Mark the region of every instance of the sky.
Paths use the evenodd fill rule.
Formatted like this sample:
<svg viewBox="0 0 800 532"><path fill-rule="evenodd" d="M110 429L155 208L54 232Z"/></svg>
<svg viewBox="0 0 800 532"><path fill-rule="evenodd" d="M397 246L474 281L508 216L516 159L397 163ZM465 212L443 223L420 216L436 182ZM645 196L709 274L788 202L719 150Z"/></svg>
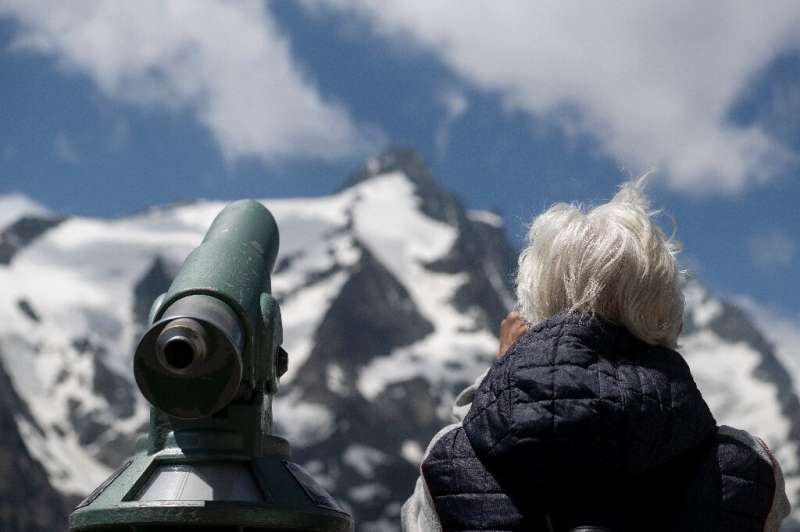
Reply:
<svg viewBox="0 0 800 532"><path fill-rule="evenodd" d="M609 5L597 2L304 0L295 2L141 0L136 2L0 0L0 195L23 194L61 213L118 218L153 205L198 199L268 198L324 195L335 191L367 158L392 145L414 146L443 185L471 208L496 210L504 216L510 240L520 245L531 217L558 200L596 204L610 198L623 180L653 170L649 190L662 222L683 244L683 261L692 274L722 296L747 300L775 315L800 324L800 39L800 2L620 0Z"/></svg>

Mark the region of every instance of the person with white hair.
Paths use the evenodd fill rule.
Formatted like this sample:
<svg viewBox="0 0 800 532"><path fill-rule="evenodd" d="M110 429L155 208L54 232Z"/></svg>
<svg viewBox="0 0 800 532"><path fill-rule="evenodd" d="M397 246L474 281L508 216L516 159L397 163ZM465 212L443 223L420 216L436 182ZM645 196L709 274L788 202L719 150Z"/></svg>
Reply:
<svg viewBox="0 0 800 532"><path fill-rule="evenodd" d="M421 464L421 475L401 514L403 531L504 531L591 532L671 531L746 532L777 531L790 509L779 465L763 441L745 432L717 424L700 393L682 356L675 350L683 319L682 273L675 258L679 247L655 223L644 189L645 177L624 184L613 200L587 211L573 204L555 204L533 220L516 276L518 308L501 323L499 356L484 376L457 397L454 413L458 422L441 430L430 443Z"/></svg>

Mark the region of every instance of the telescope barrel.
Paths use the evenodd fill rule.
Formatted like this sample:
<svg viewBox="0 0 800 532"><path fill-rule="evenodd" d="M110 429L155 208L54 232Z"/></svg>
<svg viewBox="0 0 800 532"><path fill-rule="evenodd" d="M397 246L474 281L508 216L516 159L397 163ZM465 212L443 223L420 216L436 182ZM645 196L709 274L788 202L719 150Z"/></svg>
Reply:
<svg viewBox="0 0 800 532"><path fill-rule="evenodd" d="M215 218L201 245L188 256L161 304L161 313L177 299L192 294L205 293L219 298L232 306L236 312L244 314L258 307L258 300L261 293L271 291L270 278L278 252L279 236L277 224L269 211L261 204L252 200L242 200L230 204ZM162 318L157 312L155 319Z"/></svg>
<svg viewBox="0 0 800 532"><path fill-rule="evenodd" d="M144 396L157 408L176 418L199 419L216 413L236 398L242 385L255 389L264 377L264 358L270 358L271 350L266 337L262 301L270 291L270 274L275 262L279 240L277 226L270 212L258 202L248 200L231 203L217 216L199 247L188 256L167 293L157 300L151 313L153 324L141 339L134 358L134 371L137 383Z"/></svg>

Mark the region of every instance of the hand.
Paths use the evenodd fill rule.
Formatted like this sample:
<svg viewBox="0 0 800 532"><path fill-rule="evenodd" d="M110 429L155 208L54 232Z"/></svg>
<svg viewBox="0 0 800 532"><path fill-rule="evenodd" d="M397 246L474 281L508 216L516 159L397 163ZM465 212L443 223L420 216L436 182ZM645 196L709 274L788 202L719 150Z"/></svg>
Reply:
<svg viewBox="0 0 800 532"><path fill-rule="evenodd" d="M497 356L499 358L503 356L511 345L515 342L517 338L527 331L529 325L518 312L512 310L502 321L500 327L500 343Z"/></svg>

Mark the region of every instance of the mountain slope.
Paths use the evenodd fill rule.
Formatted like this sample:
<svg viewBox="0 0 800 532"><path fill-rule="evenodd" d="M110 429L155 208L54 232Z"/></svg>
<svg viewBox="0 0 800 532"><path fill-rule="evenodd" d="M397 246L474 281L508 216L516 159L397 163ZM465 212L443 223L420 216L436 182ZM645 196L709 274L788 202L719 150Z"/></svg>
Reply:
<svg viewBox="0 0 800 532"><path fill-rule="evenodd" d="M409 150L394 150L368 161L339 192L328 197L264 201L278 220L282 245L272 287L281 304L290 366L275 404L275 431L290 438L295 458L356 513L359 531L397 530L400 506L411 490L427 440L447 421L455 393L487 368L497 347L496 324L514 301L510 281L516 254L506 240L500 218L493 213L469 211L439 186L421 161ZM0 241L17 239L14 252L0 268L0 358L28 416L13 415L22 446L13 451L41 464L51 487L70 497L91 491L132 449L133 440L146 424L147 409L132 380L131 355L152 300L166 289L186 254L197 245L223 203L200 202L162 207L119 220L41 217L58 221L22 240L13 221L0 230ZM688 306L683 350L718 420L753 431L766 439L783 463L794 500L798 501L800 412L790 376L759 331L738 308L712 297L697 282L687 286Z"/></svg>
<svg viewBox="0 0 800 532"><path fill-rule="evenodd" d="M57 530L63 526L70 508L70 501L51 486L47 473L40 463L31 457L20 434L18 424L32 430L40 430L37 423L17 394L0 361L0 476L4 480L0 484L0 530L7 532L20 532L28 530ZM23 482L10 482L11 479L24 479Z"/></svg>

